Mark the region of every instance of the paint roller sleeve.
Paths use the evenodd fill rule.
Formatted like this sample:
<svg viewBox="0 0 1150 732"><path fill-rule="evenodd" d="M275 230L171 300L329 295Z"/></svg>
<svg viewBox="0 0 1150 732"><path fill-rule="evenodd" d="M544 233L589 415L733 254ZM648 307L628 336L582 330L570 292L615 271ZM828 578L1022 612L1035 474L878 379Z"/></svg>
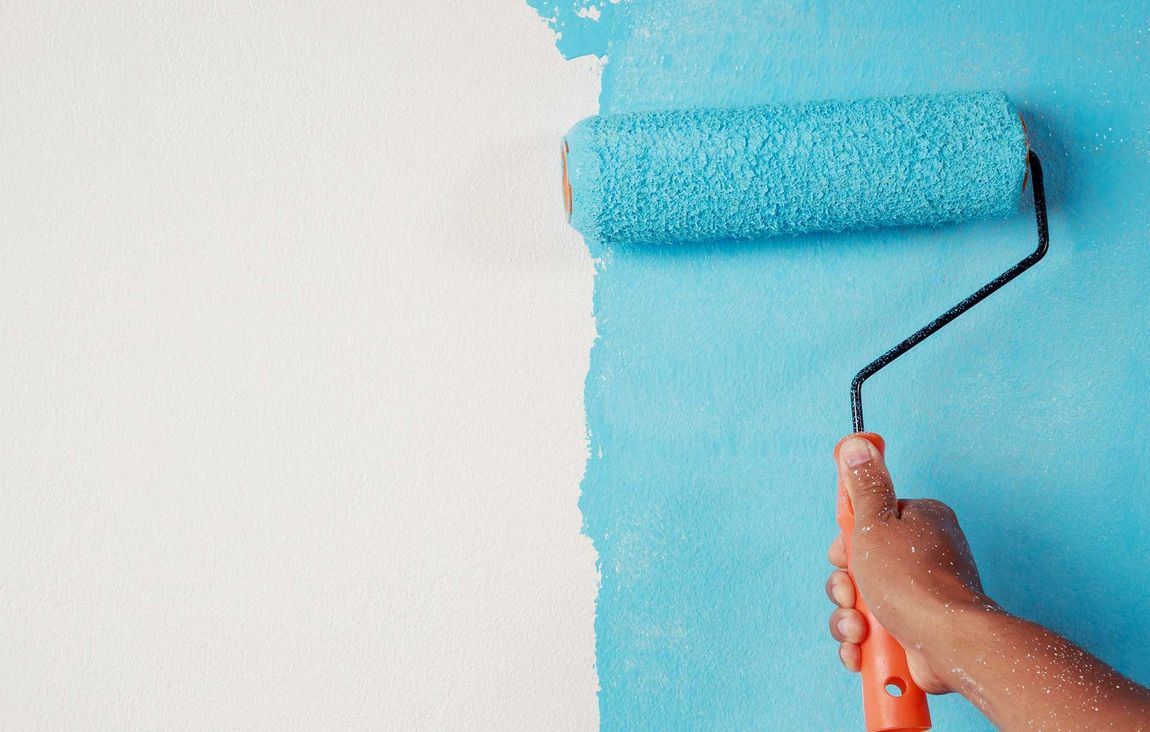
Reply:
<svg viewBox="0 0 1150 732"><path fill-rule="evenodd" d="M1004 217L1017 210L1026 170L1027 145L1020 116L1002 92L978 92L838 102L620 114L587 118L567 134L564 148L571 223L589 239L605 242L655 243L743 238L902 225L929 225L973 219Z"/></svg>

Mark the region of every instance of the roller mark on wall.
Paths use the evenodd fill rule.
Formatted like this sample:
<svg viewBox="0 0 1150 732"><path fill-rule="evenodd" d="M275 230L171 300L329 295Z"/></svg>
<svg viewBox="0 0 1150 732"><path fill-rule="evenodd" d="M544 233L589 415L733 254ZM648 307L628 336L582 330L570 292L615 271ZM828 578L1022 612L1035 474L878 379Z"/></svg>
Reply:
<svg viewBox="0 0 1150 732"><path fill-rule="evenodd" d="M1026 117L1033 146L1043 157L1051 203L1051 251L1042 264L869 385L868 422L888 438L895 481L905 496L933 495L951 503L962 517L989 591L1004 605L1065 633L1142 683L1150 682L1150 607L1139 588L1149 586L1150 451L1134 449L1150 436L1150 412L1137 396L1150 390L1150 322L1138 315L1150 298L1150 165L1143 140L1150 139L1150 12L1119 2L1084 8L978 0L957 13L944 4L638 0L600 7L599 21L579 15L589 2L531 2L553 24L563 54L607 56L599 107L606 112L1003 88ZM591 446L580 502L585 529L599 551L602 578L595 622L602 725L608 729L850 729L859 721L858 680L841 670L826 634L823 553L834 532L832 445L850 427L847 385L856 368L1012 263L1033 246L1033 220L1022 214L1010 220L931 229L812 236L727 246L604 247L588 241L596 260L594 308L598 332L584 391ZM962 699L943 696L932 708L939 730L988 730L986 722Z"/></svg>

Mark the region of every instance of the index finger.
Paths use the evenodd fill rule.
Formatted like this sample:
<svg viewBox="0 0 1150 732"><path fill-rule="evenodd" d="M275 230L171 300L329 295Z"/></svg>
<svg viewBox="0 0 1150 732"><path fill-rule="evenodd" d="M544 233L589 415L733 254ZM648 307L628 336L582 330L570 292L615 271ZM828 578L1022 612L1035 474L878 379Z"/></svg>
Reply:
<svg viewBox="0 0 1150 732"><path fill-rule="evenodd" d="M847 566L847 554L843 536L840 532L835 538L828 549L827 554L828 559L834 566L845 569Z"/></svg>

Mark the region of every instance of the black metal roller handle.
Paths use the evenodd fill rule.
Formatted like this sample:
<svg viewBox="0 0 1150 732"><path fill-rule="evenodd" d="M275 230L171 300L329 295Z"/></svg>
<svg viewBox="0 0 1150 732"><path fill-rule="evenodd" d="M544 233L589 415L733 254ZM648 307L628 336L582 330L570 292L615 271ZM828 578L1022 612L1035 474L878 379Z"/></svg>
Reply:
<svg viewBox="0 0 1150 732"><path fill-rule="evenodd" d="M1037 248L1023 259L972 294L871 362L857 373L851 383L851 397L854 433L864 432L864 425L861 395L862 384L870 377L1012 280L1043 258L1048 249L1049 238L1042 170L1038 156L1032 151L1027 154L1032 185L1038 237Z"/></svg>

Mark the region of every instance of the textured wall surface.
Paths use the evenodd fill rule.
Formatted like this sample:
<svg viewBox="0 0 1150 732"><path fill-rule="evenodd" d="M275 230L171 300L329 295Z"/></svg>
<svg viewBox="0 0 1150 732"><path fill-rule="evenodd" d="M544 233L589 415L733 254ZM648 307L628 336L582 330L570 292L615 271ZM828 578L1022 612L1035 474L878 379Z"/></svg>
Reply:
<svg viewBox="0 0 1150 732"><path fill-rule="evenodd" d="M569 122L596 110L599 62L565 62L533 10L514 0L455 3L43 3L32 1L0 6L0 720L2 729L588 729L596 724L593 621L596 574L591 542L579 533L578 486L586 458L582 387L593 335L590 256L562 219L557 147Z"/></svg>
<svg viewBox="0 0 1150 732"><path fill-rule="evenodd" d="M614 4L533 2L562 34L558 44L567 56L606 55L601 108L616 111L999 88L1021 108L1045 165L1051 216L1051 253L1040 265L867 385L868 426L885 435L896 485L905 496L935 496L950 502L964 521L988 589L1004 606L1063 632L1144 684L1150 682L1150 487L1150 421L1145 397L1150 384L1150 102L1150 12L1131 3L893 3L642 1ZM824 548L834 533L832 445L850 428L847 385L858 367L1031 250L1035 227L1028 204L1010 221L925 229L805 237L727 246L612 247L594 251L597 340L585 389L592 448L581 499L585 527L600 554L602 581L596 624L601 719L607 729L850 729L860 717L857 680L841 670L826 628ZM938 729L981 730L988 726L963 700L950 696L933 702Z"/></svg>

